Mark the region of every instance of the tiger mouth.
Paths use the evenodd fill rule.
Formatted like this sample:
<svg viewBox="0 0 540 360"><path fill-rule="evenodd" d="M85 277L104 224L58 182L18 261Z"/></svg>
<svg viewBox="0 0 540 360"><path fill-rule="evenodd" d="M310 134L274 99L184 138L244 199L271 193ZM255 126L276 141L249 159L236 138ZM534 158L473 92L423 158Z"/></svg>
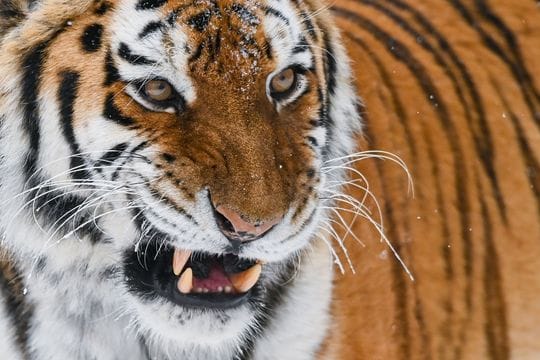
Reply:
<svg viewBox="0 0 540 360"><path fill-rule="evenodd" d="M256 292L262 269L262 264L258 261L241 258L233 254L225 254L219 255L197 252L186 251L170 247L160 250L151 245L143 251L131 255L126 267L126 275L131 289L141 294L154 297L159 296L181 306L196 308L207 308L226 309L240 306L249 300Z"/></svg>

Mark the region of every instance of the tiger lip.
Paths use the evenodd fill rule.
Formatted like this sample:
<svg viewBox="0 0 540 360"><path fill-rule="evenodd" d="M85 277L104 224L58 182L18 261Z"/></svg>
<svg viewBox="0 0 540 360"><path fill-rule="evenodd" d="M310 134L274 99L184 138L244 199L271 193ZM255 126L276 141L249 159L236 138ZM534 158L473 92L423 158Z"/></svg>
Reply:
<svg viewBox="0 0 540 360"><path fill-rule="evenodd" d="M190 251L175 249L173 257L172 266L174 275L178 277L177 288L180 293L185 295L193 293L212 293L241 294L246 293L253 288L259 279L262 271L262 264L258 262L248 269L235 274L225 274L227 283L222 286L212 289L205 287L198 287L194 288L194 274L191 268L185 268L187 263L191 256L192 252Z"/></svg>

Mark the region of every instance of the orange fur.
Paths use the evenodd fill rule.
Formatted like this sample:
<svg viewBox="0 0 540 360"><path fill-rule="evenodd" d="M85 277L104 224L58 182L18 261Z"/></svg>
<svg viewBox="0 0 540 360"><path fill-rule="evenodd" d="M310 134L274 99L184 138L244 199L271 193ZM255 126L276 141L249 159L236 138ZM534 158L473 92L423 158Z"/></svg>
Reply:
<svg viewBox="0 0 540 360"><path fill-rule="evenodd" d="M540 169L538 165L540 156L540 11L533 1L462 1L476 29L448 2L438 0L408 1L355 1L339 0L334 5L335 14L354 65L358 89L365 102L367 133L361 148L396 152L408 165L415 183L416 198L407 195L407 177L395 164L374 160L360 161L356 166L368 179L381 204L386 233L414 275L412 282L367 221L356 220L353 230L367 245L364 249L348 236L346 242L357 273L337 274L333 328L320 358L352 359L537 359L540 355L540 303L536 299L540 293ZM433 32L423 27L421 21L429 22L448 44L441 43ZM474 98L462 69L467 70L479 99ZM490 175L480 155L492 164L494 175ZM503 24L515 39L516 47L505 36ZM514 73L503 57L507 58L522 75ZM362 192L350 190L351 195L361 199ZM495 23L489 12L501 20L503 25ZM483 109L486 128L482 127L482 115L479 109ZM481 37L488 36L496 45L490 44ZM457 62L451 58L450 49L456 54ZM407 33L409 25L417 34ZM500 47L502 54L497 54L494 46ZM434 86L431 94L425 86ZM348 222L353 217L344 213Z"/></svg>
<svg viewBox="0 0 540 360"><path fill-rule="evenodd" d="M94 66L104 62L107 47L103 46L98 52L87 54L80 47L80 37L86 27L95 22L107 25L108 20L88 11L83 16L70 16L70 25L61 32L50 45L43 86L54 92L60 80L58 76L63 71L76 71L81 74L81 90L75 106L75 122L82 128L93 113L98 115L108 93L115 94L114 101L125 115L135 119L134 129L159 144L161 151L174 156L175 162L161 164L170 176L156 183L157 189L164 183L182 183L181 192L189 199L203 187L209 188L215 205L226 204L256 222L283 216L292 201L302 202L310 196L318 179L308 179L306 175L313 153L305 144L304 134L310 129L309 118L316 116L319 106L316 89L317 77L311 75L312 90L294 105L278 113L266 100L265 83L267 74L275 68L274 61L259 54L266 47L260 26L255 35L255 43L249 51L257 52L257 57L238 57L238 43L243 30L235 15L214 20L207 31L200 33L187 26L190 48L194 54L202 43L202 53L190 66L190 75L194 80L198 95L195 103L189 105L189 110L179 115L153 112L145 109L124 93L125 84L117 82L108 88L102 87L105 77L104 66ZM230 27L230 33L221 32L221 51L216 59L206 49L211 46L202 42L216 35L214 28ZM187 8L177 20L181 25L206 6L202 3ZM182 2L171 2L161 10L167 13ZM232 4L225 1L218 4L224 8ZM305 119L305 123L290 120L299 118ZM252 174L265 174L255 178ZM224 77L222 69L227 69Z"/></svg>

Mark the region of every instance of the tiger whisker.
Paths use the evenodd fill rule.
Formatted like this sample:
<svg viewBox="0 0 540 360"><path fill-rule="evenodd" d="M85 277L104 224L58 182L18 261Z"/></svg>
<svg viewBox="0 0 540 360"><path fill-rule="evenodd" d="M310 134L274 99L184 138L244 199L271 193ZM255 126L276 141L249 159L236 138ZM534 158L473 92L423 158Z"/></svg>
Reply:
<svg viewBox="0 0 540 360"><path fill-rule="evenodd" d="M388 160L396 164L403 169L407 176L409 187L409 191L414 198L414 184L412 176L407 166L403 160L397 155L390 152L379 150L370 150L356 153L331 159L325 161L325 164L337 162L342 163L345 159L345 163L332 166L323 166L322 168L323 170L344 168L348 170L354 170L349 165L356 163L356 162L371 158L382 160Z"/></svg>
<svg viewBox="0 0 540 360"><path fill-rule="evenodd" d="M406 265L401 257L395 248L392 244L387 237L383 228L375 220L368 216L362 216L365 218L372 224L379 234L382 242L383 242L389 247L393 254L405 271L410 279L414 282L414 277L411 272L407 265ZM336 209L341 211L355 213L353 210L339 207L333 207Z"/></svg>
<svg viewBox="0 0 540 360"><path fill-rule="evenodd" d="M44 170L46 167L57 164L57 163L69 160L73 158L83 157L85 155L99 154L102 155L105 151L91 151L87 152L81 152L73 154L63 157L55 159L43 165L37 169L30 175L25 184L25 188L27 183ZM135 153L126 153L126 158L132 158L143 157L142 155ZM85 164L74 167L80 169L81 169L86 165ZM124 152L126 151L110 150L108 151Z"/></svg>
<svg viewBox="0 0 540 360"><path fill-rule="evenodd" d="M332 256L334 260L334 263L339 267L341 274L345 274L345 270L340 258L330 243L326 238L326 237L318 233L316 233L316 237L323 241L326 245L331 253Z"/></svg>
<svg viewBox="0 0 540 360"><path fill-rule="evenodd" d="M352 227L356 218L357 214L355 214L355 218L348 225L346 222L339 212L337 210L333 209L332 210L335 214L340 220L340 221L330 218L328 220L333 223L345 229L346 231L345 236L344 234L343 239L344 241L349 234L363 247L366 247L365 243L360 240L357 236L352 230Z"/></svg>
<svg viewBox="0 0 540 360"><path fill-rule="evenodd" d="M342 240L337 233L329 223L325 222L322 222L327 226L319 226L318 228L323 230L327 232L331 237L331 238L335 239L345 256L350 269L354 275L356 272L348 251Z"/></svg>

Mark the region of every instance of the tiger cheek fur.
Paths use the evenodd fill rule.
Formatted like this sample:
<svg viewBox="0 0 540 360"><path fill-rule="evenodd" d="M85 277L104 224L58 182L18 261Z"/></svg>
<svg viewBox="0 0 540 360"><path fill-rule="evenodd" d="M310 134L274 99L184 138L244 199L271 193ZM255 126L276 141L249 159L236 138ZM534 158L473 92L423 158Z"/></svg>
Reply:
<svg viewBox="0 0 540 360"><path fill-rule="evenodd" d="M313 357L327 329L332 273L328 249L314 236L329 214L321 202L322 187L330 180L334 190L343 177L339 170L327 175L321 170L326 160L335 159L338 166L353 149L360 123L346 58L333 25L307 15L321 5L313 3L230 1L197 2L144 0L58 2L47 0L33 4L20 1L21 23L6 21L14 29L3 39L0 61L0 113L3 127L2 152L7 170L1 177L2 214L23 214L17 217L3 216L2 225L7 236L5 246L23 279L13 291L19 297L21 287L26 294L15 302L28 317L20 323L19 352L37 359L62 358L136 359L157 358L262 358L271 352L278 357L275 342L296 343L281 350L296 359ZM69 344L49 335L50 322L60 334L70 334ZM9 146L5 139L23 139Z"/></svg>
<svg viewBox="0 0 540 360"><path fill-rule="evenodd" d="M241 54L237 44L242 41L235 32L228 38L226 33L195 30L190 25L182 27L190 39L187 44L191 51L188 73L197 94L195 101L179 114L156 113L145 109L124 92L125 84L114 79L115 67L111 58L111 45L107 41L114 35L107 33L107 23L115 19L110 17L85 19L74 24L52 44L45 68L43 86L52 89L61 87L62 80L72 82L66 90L75 92L72 119L75 129L81 129L80 144L84 149L98 149L103 147L103 123L95 124L94 119L104 115L146 138L162 156L157 156L156 164L164 175L154 186L177 184L181 196L193 201L197 193L206 188L215 203L222 203L235 208L248 218L265 219L283 216L292 202L307 202L317 184L309 175L321 164L314 159L316 155L306 139L321 108L316 90L319 86L317 76L310 76L310 89L294 104L279 112L268 100L266 85L267 77L276 67L274 56L261 53L266 46L262 26L257 25L253 30L259 42L247 59ZM233 15L223 20L210 22L205 26L220 29L239 20ZM66 55L65 50L73 45L81 42L79 51ZM189 23L193 17L185 15L175 21ZM207 42L213 42L214 49L206 50ZM164 36L163 45L168 46L171 40ZM107 66L94 66L97 61ZM194 9L196 14L206 9ZM219 50L215 43L219 35ZM65 79L66 74L73 74L70 79ZM67 69L59 72L58 67Z"/></svg>

